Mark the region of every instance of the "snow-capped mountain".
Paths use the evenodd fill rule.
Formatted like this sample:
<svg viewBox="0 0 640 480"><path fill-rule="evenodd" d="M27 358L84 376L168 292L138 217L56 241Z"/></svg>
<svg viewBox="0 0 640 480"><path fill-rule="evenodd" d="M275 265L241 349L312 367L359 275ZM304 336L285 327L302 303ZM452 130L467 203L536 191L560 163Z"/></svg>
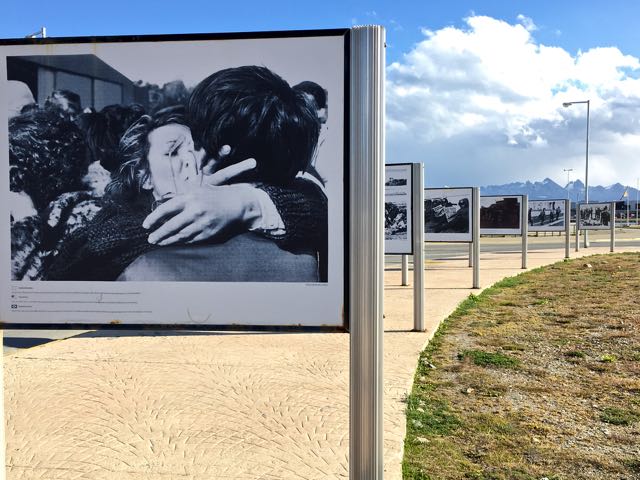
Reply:
<svg viewBox="0 0 640 480"><path fill-rule="evenodd" d="M567 198L567 191L551 179L547 178L540 182L533 182L529 181L523 182L517 182L501 185L491 185L481 187L481 195L527 194L531 198L541 199L550 198L556 199Z"/></svg>
<svg viewBox="0 0 640 480"><path fill-rule="evenodd" d="M481 187L481 195L506 195L527 194L530 199L556 199L569 198L573 201L583 201L584 197L584 184L579 180L569 182L564 188L549 178L546 178L540 182L516 182L500 185L490 185ZM589 186L589 199L591 202L600 201L615 201L626 200L623 195L627 187L619 183L604 187L602 186ZM638 190L629 186L628 191L628 197L630 202L635 203Z"/></svg>

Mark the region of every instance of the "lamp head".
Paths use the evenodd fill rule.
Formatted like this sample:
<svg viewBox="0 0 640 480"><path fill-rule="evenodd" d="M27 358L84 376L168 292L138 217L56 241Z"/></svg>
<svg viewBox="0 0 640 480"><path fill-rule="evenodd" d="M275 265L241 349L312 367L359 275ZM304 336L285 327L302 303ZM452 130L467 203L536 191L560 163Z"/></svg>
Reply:
<svg viewBox="0 0 640 480"><path fill-rule="evenodd" d="M574 103L572 102L565 102L561 105L563 105L564 108L565 106L565 108L570 106Z"/></svg>

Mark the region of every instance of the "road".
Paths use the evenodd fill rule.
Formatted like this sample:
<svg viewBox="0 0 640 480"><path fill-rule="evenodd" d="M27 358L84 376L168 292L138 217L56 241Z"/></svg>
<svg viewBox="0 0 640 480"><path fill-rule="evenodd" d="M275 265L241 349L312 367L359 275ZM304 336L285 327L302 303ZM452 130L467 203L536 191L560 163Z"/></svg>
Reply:
<svg viewBox="0 0 640 480"><path fill-rule="evenodd" d="M426 260L444 260L455 257L468 256L469 246L465 243L424 243ZM513 236L507 237L493 237L481 237L481 253L494 252L521 252L521 238ZM530 251L554 248L564 248L565 242L565 235L539 233L537 237L533 234L529 234L528 247ZM616 244L628 246L640 246L640 228L621 228L616 230ZM609 231L593 231L589 233L589 243L600 246L609 244L610 240ZM388 255L386 259L386 266L395 266L401 262L401 255ZM571 252L575 249L574 234L571 238ZM581 236L580 248L583 249L583 240Z"/></svg>
<svg viewBox="0 0 640 480"><path fill-rule="evenodd" d="M87 331L75 330L5 330L3 340L3 354L7 355L20 349L30 348L53 341L87 333ZM444 260L468 255L469 248L467 244L452 244L424 243L426 260ZM481 252L520 252L521 244L521 237L482 237L481 242ZM541 234L537 237L533 233L529 238L529 250L538 250L550 248L562 248L566 244L564 235ZM616 243L629 247L633 246L640 247L640 228L623 228L616 231ZM601 246L609 243L609 231L594 231L589 234L591 243ZM401 259L400 255L387 255L385 259L385 267L391 269L400 268ZM130 330L122 333L128 335L136 335L134 331ZM146 335L153 334L149 330L140 333ZM570 249L574 249L573 236Z"/></svg>

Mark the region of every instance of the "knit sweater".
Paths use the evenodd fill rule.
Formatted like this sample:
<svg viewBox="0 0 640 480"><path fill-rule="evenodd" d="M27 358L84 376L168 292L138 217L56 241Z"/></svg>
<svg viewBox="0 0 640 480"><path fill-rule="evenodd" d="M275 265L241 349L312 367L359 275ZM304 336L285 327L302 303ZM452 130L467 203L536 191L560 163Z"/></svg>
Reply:
<svg viewBox="0 0 640 480"><path fill-rule="evenodd" d="M92 281L104 281L115 280L125 268L139 256L157 247L149 243L147 239L149 232L142 227L143 221L150 211L150 197L145 195L132 204L107 202L90 223L68 235L49 265L45 269L45 280Z"/></svg>
<svg viewBox="0 0 640 480"><path fill-rule="evenodd" d="M151 210L152 197L144 195L132 204L108 202L89 224L76 230L67 237L46 269L45 280L113 281L139 256L158 247L148 242L148 231L142 227L142 222ZM257 186L270 195L285 225L285 234L279 235L263 234L285 250L295 253L317 252L319 263L321 281L326 281L327 265L327 199L321 189L308 180L297 179L287 187L264 185Z"/></svg>

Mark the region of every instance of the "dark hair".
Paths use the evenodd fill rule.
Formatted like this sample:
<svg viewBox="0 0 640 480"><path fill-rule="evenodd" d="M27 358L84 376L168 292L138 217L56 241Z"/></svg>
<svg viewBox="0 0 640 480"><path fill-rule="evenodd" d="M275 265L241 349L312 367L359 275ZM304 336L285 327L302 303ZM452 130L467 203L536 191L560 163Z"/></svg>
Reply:
<svg viewBox="0 0 640 480"><path fill-rule="evenodd" d="M76 122L85 134L87 143L92 161L99 161L102 167L111 172L116 171L120 165L118 150L120 140L127 129L146 112L140 104L132 104L127 106L119 105L110 105L105 107L99 112L90 112L79 115Z"/></svg>
<svg viewBox="0 0 640 480"><path fill-rule="evenodd" d="M142 191L142 186L150 176L148 156L150 146L148 137L151 132L157 128L170 124L186 125L184 114L184 107L180 106L166 108L158 111L153 116L143 115L127 129L120 140L117 152L118 161L120 166L116 172L112 173L112 179L105 189L105 196L109 199L118 202L135 200Z"/></svg>
<svg viewBox="0 0 640 480"><path fill-rule="evenodd" d="M319 109L327 108L327 91L318 84L312 81L303 81L293 87L294 91L299 91L312 97L316 104L316 108Z"/></svg>
<svg viewBox="0 0 640 480"><path fill-rule="evenodd" d="M49 95L45 101L44 108L54 110L63 115L67 115L73 118L82 112L80 96L76 93L68 90L60 89L59 90L55 90Z"/></svg>
<svg viewBox="0 0 640 480"><path fill-rule="evenodd" d="M317 145L320 127L315 111L304 98L302 93L294 91L286 81L265 67L253 66L244 66L221 70L211 75L199 83L190 95L187 110L187 118L195 142L204 148L210 157L216 157L222 145L231 145L231 151L217 167L222 168L248 158L254 158L257 164L251 179L277 184L291 182L298 172L305 171L311 163Z"/></svg>
<svg viewBox="0 0 640 480"><path fill-rule="evenodd" d="M61 116L55 111L40 109L34 109L11 118L9 122L9 145L10 187L12 191L23 191L28 194L39 211L47 207L49 203L62 193L84 189L82 179L87 172L88 162L86 155L86 146L83 135L77 126L69 119Z"/></svg>

